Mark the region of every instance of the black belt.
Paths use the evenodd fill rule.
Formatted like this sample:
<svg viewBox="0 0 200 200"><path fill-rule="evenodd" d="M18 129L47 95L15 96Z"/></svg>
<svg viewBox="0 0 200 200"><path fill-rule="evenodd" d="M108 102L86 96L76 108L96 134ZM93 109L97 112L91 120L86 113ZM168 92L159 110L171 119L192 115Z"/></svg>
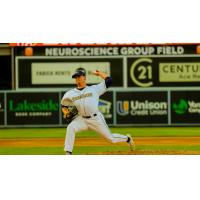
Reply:
<svg viewBox="0 0 200 200"><path fill-rule="evenodd" d="M97 116L97 114L95 114L91 116L82 116L83 118L87 118L87 119Z"/></svg>

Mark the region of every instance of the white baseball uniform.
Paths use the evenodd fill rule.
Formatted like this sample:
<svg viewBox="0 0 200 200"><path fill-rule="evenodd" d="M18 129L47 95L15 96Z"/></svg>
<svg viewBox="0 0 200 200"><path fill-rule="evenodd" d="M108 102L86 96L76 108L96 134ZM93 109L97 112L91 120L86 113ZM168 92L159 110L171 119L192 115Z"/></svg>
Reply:
<svg viewBox="0 0 200 200"><path fill-rule="evenodd" d="M76 88L72 89L64 94L63 99L62 97L61 104L64 106L66 106L70 104L70 103L75 105L78 111L78 117L75 118L68 126L66 132L65 145L64 150L72 153L74 144L75 138L75 133L85 130L92 130L100 134L111 143L126 142L128 138L127 136L119 134L112 134L109 129L105 121L104 116L100 112L98 108L99 98L99 96L106 92L107 88L106 87L105 81L104 81L96 85L88 86L87 85L84 89L80 90Z"/></svg>

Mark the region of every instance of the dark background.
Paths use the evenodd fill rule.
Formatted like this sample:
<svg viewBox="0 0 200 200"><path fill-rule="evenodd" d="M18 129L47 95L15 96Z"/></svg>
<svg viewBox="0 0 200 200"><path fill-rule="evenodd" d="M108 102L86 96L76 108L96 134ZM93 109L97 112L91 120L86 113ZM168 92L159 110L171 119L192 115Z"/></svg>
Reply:
<svg viewBox="0 0 200 200"><path fill-rule="evenodd" d="M11 56L0 56L0 90L7 90L11 89L12 85L11 84Z"/></svg>
<svg viewBox="0 0 200 200"><path fill-rule="evenodd" d="M0 102L1 106L0 111L0 125L4 125L4 110L5 112L4 107L4 94L0 93Z"/></svg>

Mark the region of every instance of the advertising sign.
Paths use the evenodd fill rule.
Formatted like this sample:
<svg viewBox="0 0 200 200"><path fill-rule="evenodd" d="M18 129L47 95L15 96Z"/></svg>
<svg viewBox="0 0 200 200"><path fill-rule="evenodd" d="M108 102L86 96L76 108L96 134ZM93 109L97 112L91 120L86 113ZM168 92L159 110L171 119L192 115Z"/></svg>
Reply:
<svg viewBox="0 0 200 200"><path fill-rule="evenodd" d="M200 124L200 91L172 91L171 94L171 123L174 124L179 124L183 123L190 124Z"/></svg>
<svg viewBox="0 0 200 200"><path fill-rule="evenodd" d="M113 120L113 92L106 92L106 93L101 96L100 95L99 104L99 109L100 111L104 116L107 123L107 124L111 124L110 125L114 123Z"/></svg>
<svg viewBox="0 0 200 200"><path fill-rule="evenodd" d="M63 56L67 57L72 56L116 56L149 55L176 55L191 54L195 54L198 52L199 44L148 44L144 45L136 44L103 44L105 45L97 44L89 45L77 44L71 45L73 44L57 43L59 44L39 43L32 43L28 44L19 43L11 45L15 47L15 55L20 56L29 56L30 54L26 51L31 49L31 55L35 56Z"/></svg>
<svg viewBox="0 0 200 200"><path fill-rule="evenodd" d="M5 122L4 121L4 115L5 110L4 106L5 108L4 103L4 94L2 93L0 93L0 127L2 124L3 126Z"/></svg>
<svg viewBox="0 0 200 200"><path fill-rule="evenodd" d="M92 72L98 69L106 73L110 76L112 76L113 80L118 80L113 82L113 87L123 87L123 58L87 58L89 57L83 58L55 58L51 57L51 58L46 57L38 58L31 57L27 58L25 57L21 57L16 59L16 89L25 89L48 88L59 88L74 87L75 83L74 79L72 79L72 75L78 67L84 68L86 71L86 76L88 84L101 83L102 79L92 74Z"/></svg>
<svg viewBox="0 0 200 200"><path fill-rule="evenodd" d="M116 95L117 100L116 104L117 120L117 124L167 124L168 122L168 109L167 96L167 92L151 92L147 91L149 92L117 92Z"/></svg>
<svg viewBox="0 0 200 200"><path fill-rule="evenodd" d="M27 93L7 93L7 124L10 125L54 125L59 124L59 93L52 93L54 92L46 93L33 93L29 92Z"/></svg>
<svg viewBox="0 0 200 200"><path fill-rule="evenodd" d="M128 68L127 72L128 80L128 86L131 87L170 87L177 86L175 87L182 86L200 86L200 56L188 56L186 57L182 56L164 57L153 56L149 57L142 57L128 58Z"/></svg>
<svg viewBox="0 0 200 200"><path fill-rule="evenodd" d="M86 72L87 78L87 83L90 84L101 82L102 80L100 77L92 75L95 70L99 70L109 75L110 77L110 63L108 62L75 62L69 63L71 62L65 63L58 63L54 62L56 63L32 63L31 70L33 71L31 72L32 78L32 83L33 85L38 84L74 84L74 79L72 79L72 76L77 68L84 68Z"/></svg>
<svg viewBox="0 0 200 200"><path fill-rule="evenodd" d="M180 63L176 62L178 63L160 63L159 66L159 81L162 82L200 82L200 62L184 62Z"/></svg>
<svg viewBox="0 0 200 200"><path fill-rule="evenodd" d="M100 95L99 104L99 109L102 114L103 114L107 124L112 125L114 123L113 120L113 92L106 92L106 93L101 96ZM62 124L66 124L66 120L62 117ZM66 93L62 92L62 96Z"/></svg>

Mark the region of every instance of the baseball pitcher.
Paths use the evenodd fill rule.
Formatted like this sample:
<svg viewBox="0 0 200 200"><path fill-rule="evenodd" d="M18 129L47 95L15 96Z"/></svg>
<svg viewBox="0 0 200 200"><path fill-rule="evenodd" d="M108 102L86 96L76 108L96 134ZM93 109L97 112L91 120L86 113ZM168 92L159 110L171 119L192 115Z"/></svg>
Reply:
<svg viewBox="0 0 200 200"><path fill-rule="evenodd" d="M112 78L97 69L94 73L94 75L98 76L104 79L100 84L88 86L86 80L86 71L82 68L78 68L71 78L74 78L77 86L76 88L72 89L65 93L61 101L63 117L67 119L68 124L66 132L65 144L64 149L67 155L72 154L75 138L75 134L80 131L87 130L93 130L101 135L110 142L113 143L127 142L129 144L131 151L134 147L134 143L133 138L129 135L124 135L115 133L111 133L105 121L104 117L98 108L99 100L99 96L105 93L112 83Z"/></svg>

